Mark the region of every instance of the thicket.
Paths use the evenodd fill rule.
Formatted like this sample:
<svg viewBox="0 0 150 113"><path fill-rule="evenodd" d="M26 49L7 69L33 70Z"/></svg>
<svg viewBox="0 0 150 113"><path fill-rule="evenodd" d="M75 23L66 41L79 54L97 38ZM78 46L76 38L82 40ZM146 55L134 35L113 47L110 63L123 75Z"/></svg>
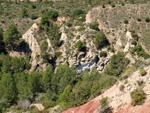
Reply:
<svg viewBox="0 0 150 113"><path fill-rule="evenodd" d="M131 51L132 54L135 54L139 56L140 57L144 57L144 59L148 59L150 57L144 50L140 44L136 45Z"/></svg>
<svg viewBox="0 0 150 113"><path fill-rule="evenodd" d="M80 40L77 42L76 42L74 46L79 50L77 51L86 51L86 45Z"/></svg>
<svg viewBox="0 0 150 113"><path fill-rule="evenodd" d="M106 67L104 71L106 74L111 75L116 75L116 76L120 75L129 63L131 61L127 58L125 58L125 54L121 52L118 52L118 53L112 56L109 63Z"/></svg>
<svg viewBox="0 0 150 113"><path fill-rule="evenodd" d="M94 41L97 48L100 49L105 46L109 45L109 42L106 37L104 33L102 32L104 31L100 31L96 34L95 39L95 41Z"/></svg>

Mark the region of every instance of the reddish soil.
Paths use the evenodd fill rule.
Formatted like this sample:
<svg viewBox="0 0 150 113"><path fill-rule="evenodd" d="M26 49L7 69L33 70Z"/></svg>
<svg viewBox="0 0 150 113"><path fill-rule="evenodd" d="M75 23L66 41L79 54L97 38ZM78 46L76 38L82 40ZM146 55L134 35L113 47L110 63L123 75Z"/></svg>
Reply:
<svg viewBox="0 0 150 113"><path fill-rule="evenodd" d="M65 113L97 113L96 111L99 106L100 106L98 101L97 100L93 100L85 104L75 108L71 108L66 111L62 112ZM113 113L150 113L150 100L148 100L142 105L138 105L134 107L132 105L128 105L128 107L124 108L117 109L119 110Z"/></svg>
<svg viewBox="0 0 150 113"><path fill-rule="evenodd" d="M66 111L62 112L65 113L92 113L100 106L99 101L97 101L91 100L93 101L89 101L89 102L85 104L75 108L71 108Z"/></svg>

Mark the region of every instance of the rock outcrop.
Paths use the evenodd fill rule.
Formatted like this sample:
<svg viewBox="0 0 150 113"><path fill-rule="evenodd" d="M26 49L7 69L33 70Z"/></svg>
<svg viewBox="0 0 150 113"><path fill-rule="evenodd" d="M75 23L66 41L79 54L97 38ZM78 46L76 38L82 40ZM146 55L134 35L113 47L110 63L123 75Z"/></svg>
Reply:
<svg viewBox="0 0 150 113"><path fill-rule="evenodd" d="M36 23L35 22L32 26L22 37L26 42L27 44L28 42L29 47L31 50L31 55L32 59L31 64L32 64L31 71L32 71L36 68L37 64L41 61L37 59L38 57L36 56L39 56L41 51L40 52L40 47L37 41L37 39L36 35L35 35L38 30L38 27Z"/></svg>

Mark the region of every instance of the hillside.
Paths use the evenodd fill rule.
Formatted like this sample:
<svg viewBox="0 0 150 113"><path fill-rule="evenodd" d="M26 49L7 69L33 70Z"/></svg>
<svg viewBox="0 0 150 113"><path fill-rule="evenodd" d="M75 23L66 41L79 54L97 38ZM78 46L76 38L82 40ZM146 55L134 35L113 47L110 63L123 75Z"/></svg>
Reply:
<svg viewBox="0 0 150 113"><path fill-rule="evenodd" d="M85 1L87 0L79 1L70 0L68 1L60 1L9 1L0 1L0 74L0 113L6 112L17 113L27 112L40 113L112 113L110 112L119 113L149 113L150 96L150 80L149 76L150 70L150 31L150 5L148 4L149 0L121 0Z"/></svg>

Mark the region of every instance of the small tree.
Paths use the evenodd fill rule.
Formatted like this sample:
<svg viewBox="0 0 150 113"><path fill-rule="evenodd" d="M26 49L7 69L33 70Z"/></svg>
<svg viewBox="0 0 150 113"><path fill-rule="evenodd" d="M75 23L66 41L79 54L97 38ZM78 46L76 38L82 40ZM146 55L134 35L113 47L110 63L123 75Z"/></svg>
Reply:
<svg viewBox="0 0 150 113"><path fill-rule="evenodd" d="M116 53L118 54L112 56L109 63L106 67L104 71L106 74L111 75L116 75L116 76L120 75L128 64L129 64L130 60L127 58L125 58L125 54L121 52Z"/></svg>
<svg viewBox="0 0 150 113"><path fill-rule="evenodd" d="M83 42L79 40L79 41L75 43L75 47L78 48L79 51L86 51L86 46L82 43Z"/></svg>
<svg viewBox="0 0 150 113"><path fill-rule="evenodd" d="M23 8L21 11L22 18L28 17L28 12L26 8Z"/></svg>
<svg viewBox="0 0 150 113"><path fill-rule="evenodd" d="M108 107L109 109L109 104L108 97L104 97L106 98L103 98L100 100L101 110L102 113L107 113Z"/></svg>
<svg viewBox="0 0 150 113"><path fill-rule="evenodd" d="M104 33L102 32L104 31L100 31L96 34L95 39L95 44L98 49L102 49L101 48L108 45L109 43Z"/></svg>
<svg viewBox="0 0 150 113"><path fill-rule="evenodd" d="M20 37L21 39L21 34L17 29L16 25L13 24L9 25L9 26L4 35L3 41L4 41L6 46L8 47L12 47L10 48L13 49L13 47L17 42L19 39Z"/></svg>
<svg viewBox="0 0 150 113"><path fill-rule="evenodd" d="M47 12L47 16L51 19L56 20L59 15L57 11L55 10L50 10Z"/></svg>
<svg viewBox="0 0 150 113"><path fill-rule="evenodd" d="M132 102L131 102L133 106L140 105L141 105L145 102L146 96L146 92L145 94L144 90L140 89L136 89L134 90L130 93L131 99L132 97Z"/></svg>
<svg viewBox="0 0 150 113"><path fill-rule="evenodd" d="M101 53L100 51L100 57L107 57L107 52L106 51L102 51Z"/></svg>

